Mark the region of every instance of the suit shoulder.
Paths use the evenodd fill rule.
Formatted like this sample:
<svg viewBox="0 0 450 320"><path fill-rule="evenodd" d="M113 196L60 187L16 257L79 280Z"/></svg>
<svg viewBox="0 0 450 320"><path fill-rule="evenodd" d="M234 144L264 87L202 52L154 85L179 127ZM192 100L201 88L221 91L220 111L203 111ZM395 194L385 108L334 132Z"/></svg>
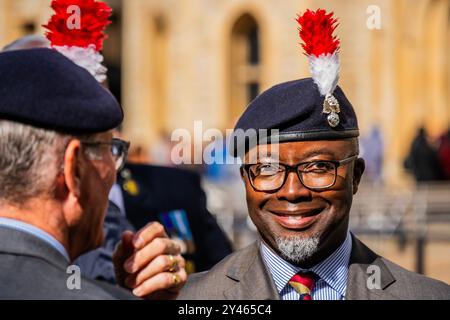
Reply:
<svg viewBox="0 0 450 320"><path fill-rule="evenodd" d="M63 269L43 259L36 257L6 254L0 254L0 299L35 299L58 300L105 300L126 299L126 292L121 291L117 288L112 289L107 285L103 285L87 279L82 276L79 281L80 287L75 286L72 290L69 285L71 276L76 276L76 274L68 273ZM6 287L15 289L12 290L1 290ZM39 272L39 277L36 279L36 272Z"/></svg>
<svg viewBox="0 0 450 320"><path fill-rule="evenodd" d="M386 265L396 280L391 287L386 288L401 298L408 299L443 299L447 300L450 299L450 286L444 282L410 271L387 259L382 256L382 260Z"/></svg>
<svg viewBox="0 0 450 320"><path fill-rule="evenodd" d="M96 280L84 279L84 281L88 281L94 286L98 289L103 291L108 295L110 295L112 299L125 300L134 300L138 299L136 298L127 290L115 285L102 281Z"/></svg>
<svg viewBox="0 0 450 320"><path fill-rule="evenodd" d="M229 255L223 259L208 271L197 273L190 275L186 284L182 290L178 299L183 300L217 300L224 299L222 292L228 287L232 286L237 281L234 277L234 274L242 273L243 269L247 269L251 267L251 265L243 262L245 260L252 259L252 256L256 257L258 253L257 245L255 243L251 245L235 252ZM214 288L220 288L222 291L212 292L210 291Z"/></svg>

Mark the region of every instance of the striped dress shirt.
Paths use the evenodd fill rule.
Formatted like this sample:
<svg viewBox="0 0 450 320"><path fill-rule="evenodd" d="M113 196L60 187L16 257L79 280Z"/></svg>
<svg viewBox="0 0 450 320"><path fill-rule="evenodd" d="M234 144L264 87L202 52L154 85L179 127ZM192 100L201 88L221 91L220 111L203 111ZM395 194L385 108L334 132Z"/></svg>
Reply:
<svg viewBox="0 0 450 320"><path fill-rule="evenodd" d="M312 271L319 277L312 292L312 300L343 300L345 296L347 284L348 268L352 246L351 234L348 232L345 240L330 256L310 269L302 269L297 266L290 263L279 256L274 252L262 241L260 249L264 261L273 279L282 300L299 300L300 296L294 288L288 283L292 276L301 271Z"/></svg>

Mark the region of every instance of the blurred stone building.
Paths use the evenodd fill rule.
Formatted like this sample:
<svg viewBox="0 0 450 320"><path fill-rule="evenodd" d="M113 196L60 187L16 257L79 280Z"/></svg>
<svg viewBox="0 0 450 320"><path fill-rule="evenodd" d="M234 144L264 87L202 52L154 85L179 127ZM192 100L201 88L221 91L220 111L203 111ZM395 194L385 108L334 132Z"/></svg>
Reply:
<svg viewBox="0 0 450 320"><path fill-rule="evenodd" d="M402 163L418 126L425 125L432 134L437 135L450 125L450 0L282 0L109 0L115 10L114 23L108 29L110 39L105 42L105 55L110 72L111 88L122 101L126 114L124 131L135 143L148 148L161 132L170 132L177 128L193 129L194 120L202 120L204 128L230 128L251 99L263 90L277 83L309 76L307 60L302 54L295 20L297 13L320 7L335 11L340 20L338 34L342 42L341 57L342 69L340 82L356 109L363 135L374 125L380 128L385 141L385 180L394 186L405 182ZM0 0L0 46L28 33L42 33L41 24L46 22L51 12L49 8L50 0ZM377 17L379 9L381 28L370 29L367 24Z"/></svg>

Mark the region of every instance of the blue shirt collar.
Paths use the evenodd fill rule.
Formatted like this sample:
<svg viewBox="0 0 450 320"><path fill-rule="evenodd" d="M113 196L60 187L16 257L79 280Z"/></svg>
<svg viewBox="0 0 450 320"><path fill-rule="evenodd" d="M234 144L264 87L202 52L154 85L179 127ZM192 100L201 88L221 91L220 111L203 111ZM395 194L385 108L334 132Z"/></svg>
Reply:
<svg viewBox="0 0 450 320"><path fill-rule="evenodd" d="M8 228L27 233L36 237L45 242L55 249L70 263L70 258L68 253L64 246L57 240L52 236L46 232L32 225L18 220L0 217L0 227L4 227Z"/></svg>
<svg viewBox="0 0 450 320"><path fill-rule="evenodd" d="M352 246L351 234L348 232L345 240L333 253L324 260L311 268L306 270L290 263L279 256L262 241L260 249L262 257L265 262L274 281L278 291L280 293L288 283L292 276L301 271L313 271L318 277L324 281L337 292L344 296L346 291L348 272L348 266L350 258Z"/></svg>

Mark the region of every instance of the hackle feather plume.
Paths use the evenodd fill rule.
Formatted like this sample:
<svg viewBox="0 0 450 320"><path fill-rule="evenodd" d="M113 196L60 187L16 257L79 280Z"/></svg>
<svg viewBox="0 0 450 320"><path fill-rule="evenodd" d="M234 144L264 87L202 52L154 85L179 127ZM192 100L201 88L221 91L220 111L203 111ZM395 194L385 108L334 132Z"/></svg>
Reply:
<svg viewBox="0 0 450 320"><path fill-rule="evenodd" d="M54 13L47 24L42 27L47 28L46 36L51 43L51 47L57 50L73 61L73 62L86 69L100 82L106 81L106 73L107 69L102 65L103 59L101 52L103 48L103 42L107 37L104 32L106 28L111 22L109 19L113 10L106 3L93 0L53 0L51 4Z"/></svg>
<svg viewBox="0 0 450 320"><path fill-rule="evenodd" d="M299 34L302 41L302 46L306 55L308 56L311 73L314 81L318 87L322 96L332 95L338 83L340 66L338 53L339 49L340 41L333 33L338 25L337 19L333 18L333 13L328 13L322 9L312 11L308 9L305 13L297 18L299 25Z"/></svg>

